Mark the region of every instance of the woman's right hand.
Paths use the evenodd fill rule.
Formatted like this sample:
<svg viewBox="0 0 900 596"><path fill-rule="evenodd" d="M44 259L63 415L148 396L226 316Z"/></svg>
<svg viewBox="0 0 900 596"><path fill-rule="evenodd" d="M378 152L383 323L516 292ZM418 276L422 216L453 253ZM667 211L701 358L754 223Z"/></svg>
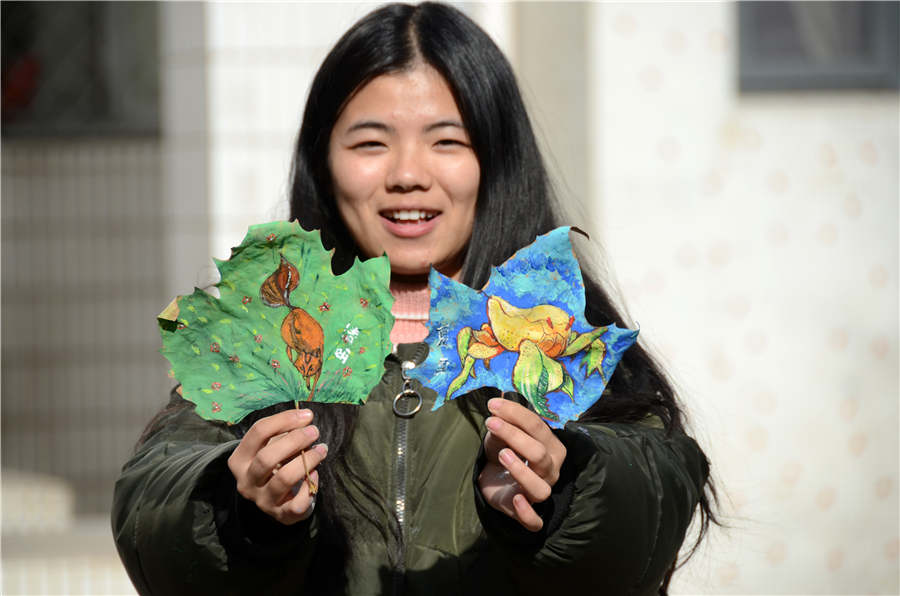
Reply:
<svg viewBox="0 0 900 596"><path fill-rule="evenodd" d="M255 503L259 509L285 525L290 525L308 518L313 509L314 499L310 494L306 471L314 485L318 486L319 476L315 469L327 455L328 447L323 442L310 449L319 436L318 428L311 424L314 415L309 409L295 410L281 412L259 420L250 428L228 460L228 466L237 481L237 489L241 496ZM305 465L301 450L305 450ZM299 486L295 493L294 486Z"/></svg>

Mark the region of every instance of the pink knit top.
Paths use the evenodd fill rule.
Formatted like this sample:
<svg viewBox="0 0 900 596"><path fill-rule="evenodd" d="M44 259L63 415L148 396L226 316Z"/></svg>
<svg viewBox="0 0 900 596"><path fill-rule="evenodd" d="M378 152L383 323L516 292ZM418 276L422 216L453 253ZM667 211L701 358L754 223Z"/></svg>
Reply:
<svg viewBox="0 0 900 596"><path fill-rule="evenodd" d="M427 323L430 305L430 290L427 284L404 283L391 281L390 290L395 300L391 310L395 320L394 325L390 334L390 339L394 344L423 342L428 333L425 323Z"/></svg>

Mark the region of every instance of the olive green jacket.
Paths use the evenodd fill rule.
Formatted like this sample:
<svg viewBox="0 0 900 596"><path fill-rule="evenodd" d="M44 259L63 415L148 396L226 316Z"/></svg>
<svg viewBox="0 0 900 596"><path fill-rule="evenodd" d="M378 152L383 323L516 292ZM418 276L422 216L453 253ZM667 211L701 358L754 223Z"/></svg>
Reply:
<svg viewBox="0 0 900 596"><path fill-rule="evenodd" d="M418 387L425 401L421 410L410 419L397 418L392 409L393 398L402 388L398 356L387 358L385 375L360 411L347 458L365 464L354 468L385 505L403 520L403 560L390 564L388 542L378 528L388 526L388 518L350 520L351 553L345 566L346 584L334 591L350 594L494 594L553 594L570 588L584 594L654 594L676 556L709 472L705 456L693 440L683 434L669 435L657 425L569 423L558 435L567 447L567 457L553 495L540 509L545 529L532 534L484 502L475 483L484 431L483 414L466 415L453 403L431 412L435 393ZM237 495L226 461L245 429L202 420L188 407L170 414L127 463L115 487L112 526L119 553L137 590L143 594L305 594L318 568L310 563L324 531L316 510L306 522L282 527ZM401 345L401 356L422 360L424 344Z"/></svg>

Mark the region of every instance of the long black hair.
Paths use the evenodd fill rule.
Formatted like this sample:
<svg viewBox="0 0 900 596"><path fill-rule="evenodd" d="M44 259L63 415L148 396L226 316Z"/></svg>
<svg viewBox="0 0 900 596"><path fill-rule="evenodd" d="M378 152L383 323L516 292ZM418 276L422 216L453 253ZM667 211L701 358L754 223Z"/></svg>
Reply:
<svg viewBox="0 0 900 596"><path fill-rule="evenodd" d="M372 11L348 30L327 56L313 80L293 156L290 195L290 217L308 229L320 229L326 247L335 249L334 267L338 272L347 268L360 253L337 210L327 158L331 132L344 106L366 83L383 74L401 72L426 62L443 76L452 91L481 170L474 227L461 272L461 282L478 289L486 283L492 266L497 266L540 235L562 224L553 191L511 65L487 34L461 12L444 4L425 2L417 5L391 4ZM656 415L669 432L683 431L684 418L668 378L648 352L639 343L627 350L603 397L583 416L582 420L632 422ZM601 284L589 274L584 274L588 320L595 325L614 323L623 327L628 325ZM320 409L316 420L325 437L337 432L348 438L355 423L355 408ZM346 482L347 475L337 473L342 463L340 442L333 436L326 438L333 453L329 466L322 465L323 490ZM712 483L708 483L700 501L700 537L714 518L711 511ZM340 515L328 509L326 492L322 511L335 527L340 527Z"/></svg>

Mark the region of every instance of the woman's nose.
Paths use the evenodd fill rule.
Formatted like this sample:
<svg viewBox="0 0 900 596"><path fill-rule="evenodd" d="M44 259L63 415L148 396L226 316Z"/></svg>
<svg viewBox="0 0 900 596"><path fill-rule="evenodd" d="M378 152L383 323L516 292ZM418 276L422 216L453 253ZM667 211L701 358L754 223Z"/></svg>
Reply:
<svg viewBox="0 0 900 596"><path fill-rule="evenodd" d="M430 188L432 179L431 174L422 151L415 146L398 149L392 162L385 181L388 190L395 192L409 192L415 190L426 190Z"/></svg>

